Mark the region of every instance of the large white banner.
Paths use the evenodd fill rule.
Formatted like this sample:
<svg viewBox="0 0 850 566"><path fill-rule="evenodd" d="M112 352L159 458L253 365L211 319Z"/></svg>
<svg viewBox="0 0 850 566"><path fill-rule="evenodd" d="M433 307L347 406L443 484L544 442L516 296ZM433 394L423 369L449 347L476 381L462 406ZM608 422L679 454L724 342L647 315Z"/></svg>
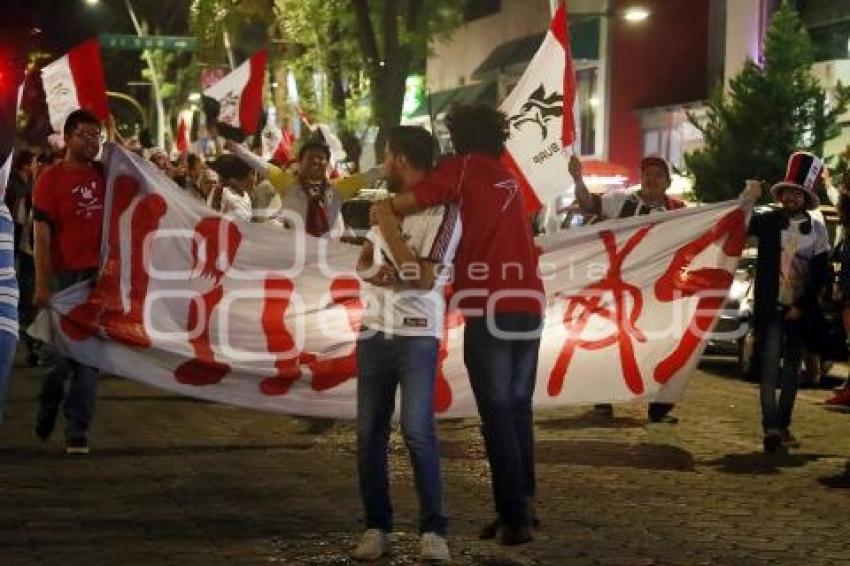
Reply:
<svg viewBox="0 0 850 566"><path fill-rule="evenodd" d="M297 414L348 418L355 416L356 346L364 286L353 273L359 247L224 217L191 198L146 162L118 147L108 151L108 189L103 268L96 285L80 284L56 296L50 317L43 319L39 334L52 339L75 359L115 374L182 394L225 403ZM535 395L536 406L678 398L701 354L706 337L725 298L745 236L748 211L731 202L574 229L540 241L540 264L548 298ZM463 314L451 310L442 343L434 406L439 415L459 416L476 413L462 357Z"/></svg>

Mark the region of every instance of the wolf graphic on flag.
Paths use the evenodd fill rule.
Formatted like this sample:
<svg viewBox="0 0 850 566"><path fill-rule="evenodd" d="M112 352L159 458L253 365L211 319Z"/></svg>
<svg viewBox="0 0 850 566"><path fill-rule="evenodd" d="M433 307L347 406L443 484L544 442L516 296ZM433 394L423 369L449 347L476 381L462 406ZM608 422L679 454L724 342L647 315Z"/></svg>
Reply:
<svg viewBox="0 0 850 566"><path fill-rule="evenodd" d="M541 140L545 141L548 137L548 123L553 120L562 118L564 97L562 93L554 92L546 94L545 86L541 83L540 87L531 93L527 101L521 106L521 112L510 117L510 122L513 128L520 129L524 124L531 123L536 124L541 130Z"/></svg>

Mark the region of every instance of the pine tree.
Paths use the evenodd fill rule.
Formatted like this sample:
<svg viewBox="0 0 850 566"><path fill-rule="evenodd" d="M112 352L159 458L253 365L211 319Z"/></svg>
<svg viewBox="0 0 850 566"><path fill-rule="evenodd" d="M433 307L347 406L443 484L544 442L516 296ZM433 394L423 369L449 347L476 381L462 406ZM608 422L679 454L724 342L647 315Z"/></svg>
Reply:
<svg viewBox="0 0 850 566"><path fill-rule="evenodd" d="M719 87L710 98L705 119L690 116L691 123L703 133L705 148L686 156L686 166L695 178L694 192L701 201L712 202L735 198L743 188L745 179L752 178L775 182L783 178L788 157L793 151L806 150L822 157L825 143L841 133L836 118L845 112L850 102L850 88L839 84L829 97L811 71L814 55L812 44L797 12L785 1L773 17L765 37L763 65L748 60L741 72L730 81L728 93Z"/></svg>

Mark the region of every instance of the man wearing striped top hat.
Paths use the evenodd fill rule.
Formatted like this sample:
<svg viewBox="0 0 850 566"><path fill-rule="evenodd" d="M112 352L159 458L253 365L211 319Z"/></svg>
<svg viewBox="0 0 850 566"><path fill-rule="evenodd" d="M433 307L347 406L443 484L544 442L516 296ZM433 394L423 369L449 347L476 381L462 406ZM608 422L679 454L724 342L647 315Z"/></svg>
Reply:
<svg viewBox="0 0 850 566"><path fill-rule="evenodd" d="M811 153L797 152L791 155L784 180L772 186L770 193L779 206L766 213L754 214L749 227L750 234L758 239L755 285L754 318L755 343L754 358L756 375L760 376L760 396L764 433L764 451L770 453L800 445L789 430L798 384L798 375L806 338L813 335L819 312L818 299L828 278L829 239L825 224L812 219L811 212L820 205L815 189L823 171L823 162ZM777 384L781 390L777 399Z"/></svg>

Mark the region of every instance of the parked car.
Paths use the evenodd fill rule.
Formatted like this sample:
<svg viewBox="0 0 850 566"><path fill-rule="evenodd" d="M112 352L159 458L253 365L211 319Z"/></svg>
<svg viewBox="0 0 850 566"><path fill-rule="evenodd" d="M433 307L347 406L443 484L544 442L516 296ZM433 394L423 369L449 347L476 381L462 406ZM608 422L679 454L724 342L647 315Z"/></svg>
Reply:
<svg viewBox="0 0 850 566"><path fill-rule="evenodd" d="M737 265L732 284L718 320L709 338L706 353L733 356L737 359L738 371L744 378L750 375L752 365L753 345L752 321L756 256L757 248L748 246L743 251Z"/></svg>

